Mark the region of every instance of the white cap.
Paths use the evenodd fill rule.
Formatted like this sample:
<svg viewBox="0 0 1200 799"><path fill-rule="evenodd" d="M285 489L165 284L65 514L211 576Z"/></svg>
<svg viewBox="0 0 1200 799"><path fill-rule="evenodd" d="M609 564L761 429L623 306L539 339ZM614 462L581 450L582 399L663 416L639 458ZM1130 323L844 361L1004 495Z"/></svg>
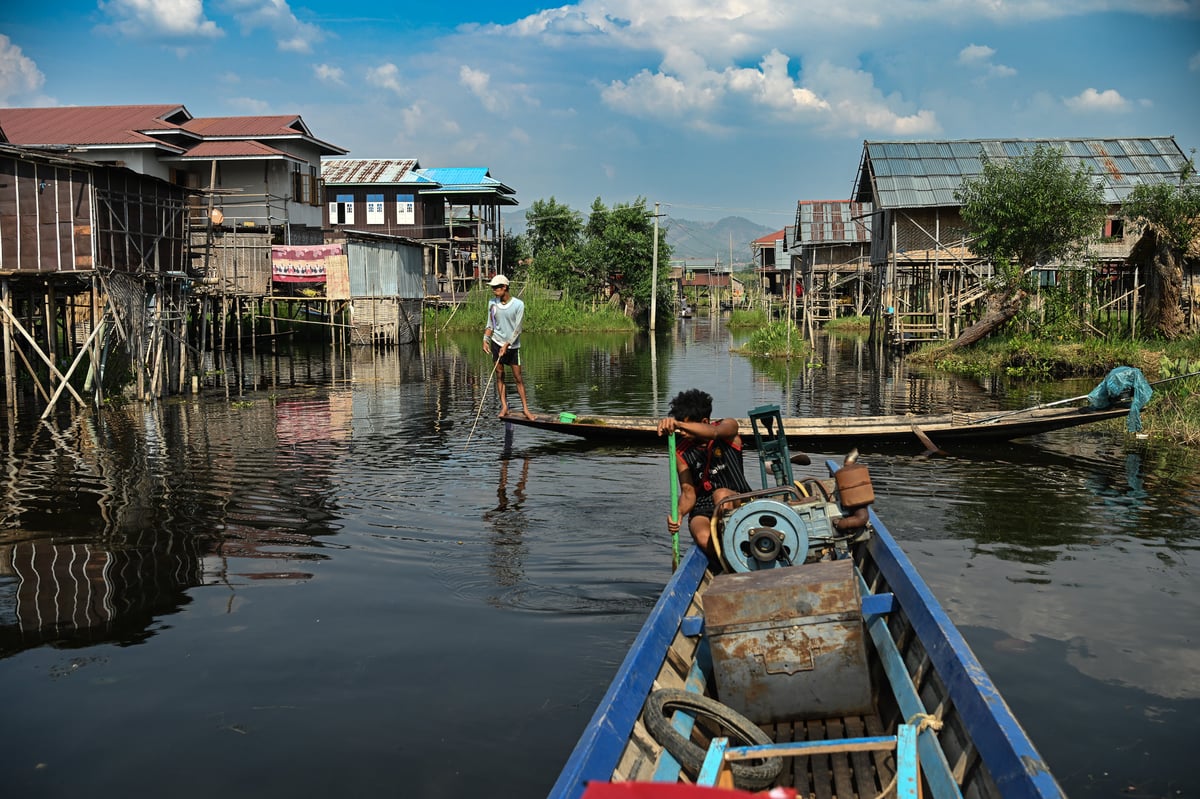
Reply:
<svg viewBox="0 0 1200 799"><path fill-rule="evenodd" d="M510 285L508 278L503 275L498 274L492 278L489 284L491 287L504 286Z"/></svg>

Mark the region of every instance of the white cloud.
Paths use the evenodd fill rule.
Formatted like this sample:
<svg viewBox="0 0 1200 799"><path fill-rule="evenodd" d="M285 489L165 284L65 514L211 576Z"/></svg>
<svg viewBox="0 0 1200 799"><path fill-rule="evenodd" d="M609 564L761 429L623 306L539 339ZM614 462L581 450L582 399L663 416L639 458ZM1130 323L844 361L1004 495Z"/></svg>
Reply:
<svg viewBox="0 0 1200 799"><path fill-rule="evenodd" d="M312 46L324 38L325 34L319 27L299 20L292 11L286 0L225 0L224 5L240 24L245 33L261 28L269 30L275 38L277 48L283 51L305 53L312 52Z"/></svg>
<svg viewBox="0 0 1200 799"><path fill-rule="evenodd" d="M1111 89L1099 91L1094 88L1087 88L1076 97L1064 98L1063 102L1071 110L1077 112L1124 112L1129 110L1129 102L1118 91Z"/></svg>
<svg viewBox="0 0 1200 799"><path fill-rule="evenodd" d="M24 55L22 49L16 45L4 34L0 34L0 104L8 104L15 99L32 95L40 91L45 81L45 77L33 60Z"/></svg>
<svg viewBox="0 0 1200 799"><path fill-rule="evenodd" d="M811 122L828 131L855 132L862 130L902 135L940 132L935 113L924 109L906 113L902 99L882 95L870 73L822 62L802 76L804 81L794 80L788 72L788 57L774 49L763 58L758 68L728 68L721 72L687 64L688 75L643 70L628 81L613 81L601 91L603 101L612 108L634 116L665 119L682 119L692 128L718 133L728 131L737 121L737 103L748 103L752 114L756 109L778 121ZM670 60L677 64L687 63L677 53ZM730 118L725 122L723 112Z"/></svg>
<svg viewBox="0 0 1200 799"><path fill-rule="evenodd" d="M443 138L457 136L461 133L461 129L455 120L445 115L439 108L430 114L423 102L418 101L400 111L401 125L401 132L409 139L427 139L431 137Z"/></svg>
<svg viewBox="0 0 1200 799"><path fill-rule="evenodd" d="M313 64L314 76L321 82L339 85L345 85L344 77L344 73L342 69L328 64Z"/></svg>
<svg viewBox="0 0 1200 799"><path fill-rule="evenodd" d="M459 71L459 82L480 100L485 109L494 113L505 110L505 106L502 100L502 93L490 87L490 75L486 72L462 65Z"/></svg>
<svg viewBox="0 0 1200 799"><path fill-rule="evenodd" d="M960 63L967 64L971 64L983 62L988 62L995 53L994 49L988 46L971 44L961 50L958 59Z"/></svg>
<svg viewBox="0 0 1200 799"><path fill-rule="evenodd" d="M1200 51L1198 51L1192 55L1188 62L1188 67L1189 71L1200 71Z"/></svg>
<svg viewBox="0 0 1200 799"><path fill-rule="evenodd" d="M268 115L272 112L272 107L269 102L247 97L238 97L229 100L229 105L234 108L248 115Z"/></svg>
<svg viewBox="0 0 1200 799"><path fill-rule="evenodd" d="M368 84L391 91L399 95L403 95L405 90L399 79L400 71L398 66L390 62L378 67L374 67L367 70L366 79Z"/></svg>
<svg viewBox="0 0 1200 799"><path fill-rule="evenodd" d="M142 38L193 39L208 39L223 36L223 31L213 22L205 18L202 0L106 0L100 0L99 9L113 21L111 26L124 35Z"/></svg>
<svg viewBox="0 0 1200 799"><path fill-rule="evenodd" d="M983 78L1000 78L1011 77L1017 75L1017 70L1006 65L994 63L992 59L996 52L993 48L985 45L970 44L959 52L958 59L959 63L970 68L981 70Z"/></svg>

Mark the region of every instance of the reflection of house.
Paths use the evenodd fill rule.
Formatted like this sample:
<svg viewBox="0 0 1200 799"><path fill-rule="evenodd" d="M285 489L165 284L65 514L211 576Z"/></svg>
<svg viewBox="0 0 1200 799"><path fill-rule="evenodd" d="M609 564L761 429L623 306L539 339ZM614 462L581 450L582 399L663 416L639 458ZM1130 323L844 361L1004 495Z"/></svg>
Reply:
<svg viewBox="0 0 1200 799"><path fill-rule="evenodd" d="M431 272L438 285L431 290L463 290L500 270L502 242L501 207L517 205L513 189L492 177L486 167L421 169L416 159L334 159L323 164L327 203L326 218L330 228L397 234L431 245Z"/></svg>
<svg viewBox="0 0 1200 799"><path fill-rule="evenodd" d="M987 139L956 141L864 142L853 201L873 204L871 259L881 297L873 310L894 309L893 340L954 337L964 325L967 311L984 296L983 283L993 272L992 265L973 254L955 193L964 180L980 178L985 160L1002 161L1022 155L1042 143L1062 151L1068 169L1081 167L1100 184L1111 216L1092 253L1122 273L1101 302L1132 296L1132 274L1124 267L1134 242L1125 236L1116 216L1123 201L1137 184L1176 183L1187 160L1173 137L1110 139ZM1057 279L1057 265L1049 264L1042 281L1051 284Z"/></svg>
<svg viewBox="0 0 1200 799"><path fill-rule="evenodd" d="M845 311L862 314L870 294L870 224L871 204L843 201L802 201L798 203L794 239L791 245L791 259L803 287L804 309L815 320L829 320Z"/></svg>

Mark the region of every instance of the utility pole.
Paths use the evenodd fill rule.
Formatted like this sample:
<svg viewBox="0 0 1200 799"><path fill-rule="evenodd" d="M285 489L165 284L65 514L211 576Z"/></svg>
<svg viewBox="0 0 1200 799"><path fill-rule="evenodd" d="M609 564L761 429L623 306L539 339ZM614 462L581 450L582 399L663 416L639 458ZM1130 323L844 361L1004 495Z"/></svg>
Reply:
<svg viewBox="0 0 1200 799"><path fill-rule="evenodd" d="M654 208L654 224L652 262L652 293L650 307L650 313L649 328L652 333L656 328L656 313L658 270L657 266L658 262L659 208L660 203L656 202Z"/></svg>

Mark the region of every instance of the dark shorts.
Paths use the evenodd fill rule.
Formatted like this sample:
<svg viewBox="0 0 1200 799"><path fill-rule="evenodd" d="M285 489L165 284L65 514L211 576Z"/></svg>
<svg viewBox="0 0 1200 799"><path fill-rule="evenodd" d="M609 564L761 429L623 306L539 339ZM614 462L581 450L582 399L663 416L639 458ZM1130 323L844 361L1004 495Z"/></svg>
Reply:
<svg viewBox="0 0 1200 799"><path fill-rule="evenodd" d="M715 509L715 507L712 494L705 494L697 497L696 503L689 515L689 519L700 517L700 518L711 519Z"/></svg>
<svg viewBox="0 0 1200 799"><path fill-rule="evenodd" d="M499 361L500 364L508 366L520 366L519 353L519 348L509 348L505 353L503 357L499 357L499 354L501 345L493 341L489 341L493 361Z"/></svg>

